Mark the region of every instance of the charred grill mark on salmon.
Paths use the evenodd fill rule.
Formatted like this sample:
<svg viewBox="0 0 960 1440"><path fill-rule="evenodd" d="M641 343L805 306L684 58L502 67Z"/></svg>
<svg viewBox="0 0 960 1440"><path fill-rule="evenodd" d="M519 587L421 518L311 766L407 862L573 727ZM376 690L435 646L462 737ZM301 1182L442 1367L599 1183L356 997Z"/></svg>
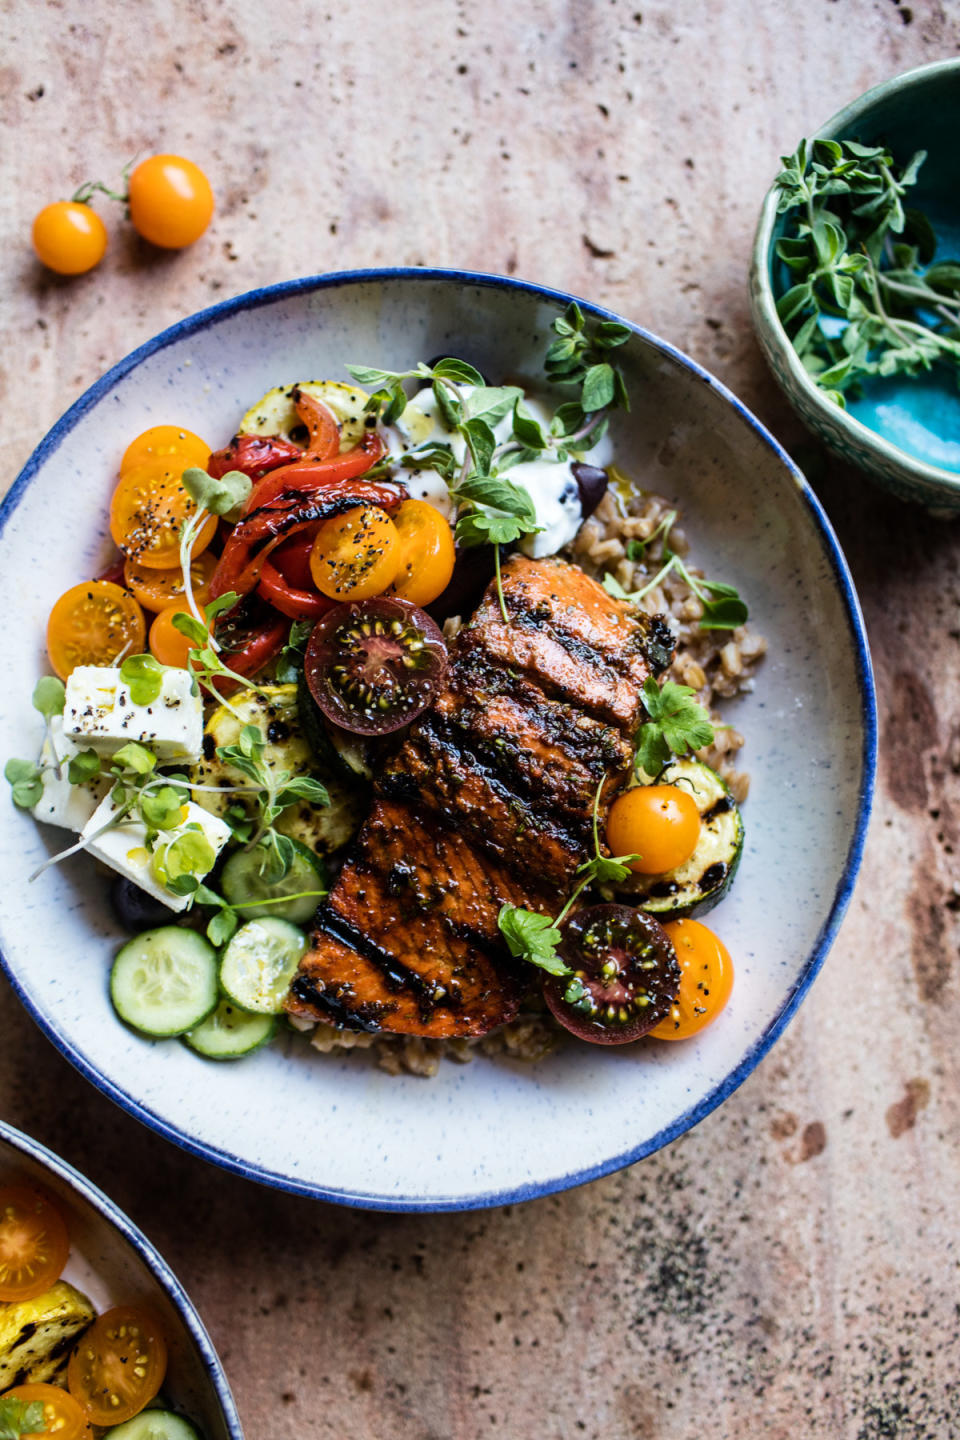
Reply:
<svg viewBox="0 0 960 1440"><path fill-rule="evenodd" d="M673 640L667 627L609 596L578 568L560 561L531 561L516 555L503 566L503 587L512 624L505 626L492 588L454 646L445 689L413 725L377 783L373 809L317 919L312 948L304 957L288 998L289 1011L354 1029L381 1030L440 1038L482 1034L514 1016L527 981L502 946L496 919L504 902L554 914L591 842L593 797L605 776L604 801L620 785L630 766L632 734L642 716L642 682L668 662Z"/></svg>

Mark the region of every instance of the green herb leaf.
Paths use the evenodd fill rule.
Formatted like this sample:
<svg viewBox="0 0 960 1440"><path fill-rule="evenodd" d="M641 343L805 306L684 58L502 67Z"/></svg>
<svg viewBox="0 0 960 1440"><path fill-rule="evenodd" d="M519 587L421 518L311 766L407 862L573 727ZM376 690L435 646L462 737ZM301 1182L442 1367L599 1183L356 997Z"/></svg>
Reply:
<svg viewBox="0 0 960 1440"><path fill-rule="evenodd" d="M330 799L329 792L321 782L309 776L294 776L286 782L277 797L277 803L281 809L301 801L323 806L329 805Z"/></svg>
<svg viewBox="0 0 960 1440"><path fill-rule="evenodd" d="M159 789L141 795L139 802L140 813L148 829L156 831L173 829L181 823L182 811L186 798L183 792L168 784Z"/></svg>
<svg viewBox="0 0 960 1440"><path fill-rule="evenodd" d="M473 419L462 422L459 428L467 443L475 468L479 475L486 476L489 472L494 450L496 446L496 439L490 426L482 419Z"/></svg>
<svg viewBox="0 0 960 1440"><path fill-rule="evenodd" d="M578 867L577 875L588 883L600 885L625 881L631 873L629 862L642 858L638 853L617 857L608 857L598 854L594 858Z"/></svg>
<svg viewBox="0 0 960 1440"><path fill-rule="evenodd" d="M542 451L546 446L547 442L540 425L527 411L522 408L519 398L515 403L513 417L513 437L530 451Z"/></svg>
<svg viewBox="0 0 960 1440"><path fill-rule="evenodd" d="M50 676L44 676L36 682L32 697L32 705L47 719L63 713L65 704L65 686L63 681L56 677Z"/></svg>
<svg viewBox="0 0 960 1440"><path fill-rule="evenodd" d="M14 1396L8 1395L0 1398L0 1440L20 1440L24 1437L45 1434L47 1428L42 1403L35 1401L25 1403Z"/></svg>
<svg viewBox="0 0 960 1440"><path fill-rule="evenodd" d="M174 628L201 647L206 647L210 638L208 629L193 616L185 612L179 612L171 617Z"/></svg>
<svg viewBox="0 0 960 1440"><path fill-rule="evenodd" d="M67 775L70 784L75 785L84 784L98 776L101 772L101 758L93 749L87 749L79 752L70 759L67 769Z"/></svg>
<svg viewBox="0 0 960 1440"><path fill-rule="evenodd" d="M636 758L640 767L647 775L654 776L667 764L673 754L682 756L694 752L713 742L715 732L706 710L695 698L692 688L667 680L661 688L651 676L643 686L644 702L649 718L639 731Z"/></svg>
<svg viewBox="0 0 960 1440"><path fill-rule="evenodd" d="M112 757L112 767L116 774L129 771L136 775L144 776L152 772L157 762L156 754L137 742L128 742L114 753Z"/></svg>
<svg viewBox="0 0 960 1440"><path fill-rule="evenodd" d="M4 776L11 786L13 803L20 808L31 809L38 803L43 794L42 773L35 763L11 757L6 763L4 770Z"/></svg>
<svg viewBox="0 0 960 1440"><path fill-rule="evenodd" d="M461 399L444 384L436 380L433 385L433 391L443 423L449 431L456 431L463 418L463 408Z"/></svg>
<svg viewBox="0 0 960 1440"><path fill-rule="evenodd" d="M482 386L473 391L464 402L463 412L465 424L476 419L483 419L491 428L507 415L523 397L523 391L515 386L498 387Z"/></svg>
<svg viewBox="0 0 960 1440"><path fill-rule="evenodd" d="M181 483L199 507L232 522L238 521L253 489L253 481L241 471L230 471L220 478L211 477L206 471L198 467L190 467L183 472Z"/></svg>
<svg viewBox="0 0 960 1440"><path fill-rule="evenodd" d="M601 410L612 403L614 398L614 371L612 365L606 362L589 367L584 378L581 403L583 410L588 414Z"/></svg>
<svg viewBox="0 0 960 1440"><path fill-rule="evenodd" d="M239 919L235 911L227 905L223 905L211 918L206 927L206 934L211 944L218 948L227 944L239 926Z"/></svg>
<svg viewBox="0 0 960 1440"><path fill-rule="evenodd" d="M216 853L209 839L199 825L191 825L172 841L158 847L154 855L154 866L163 883L180 894L190 893L196 889L199 878L210 872L216 862ZM193 884L183 888L182 883L185 878L192 880Z"/></svg>
<svg viewBox="0 0 960 1440"><path fill-rule="evenodd" d="M561 933L549 917L513 905L503 905L498 916L498 926L512 956L535 965L552 975L563 976L571 975L572 971L556 952L561 940Z"/></svg>
<svg viewBox="0 0 960 1440"><path fill-rule="evenodd" d="M432 375L437 379L443 379L475 387L483 387L485 383L481 373L464 361L453 357L449 357L437 361L432 368Z"/></svg>
<svg viewBox="0 0 960 1440"><path fill-rule="evenodd" d="M120 669L121 680L127 684L133 704L141 705L149 705L159 697L162 690L165 667L160 664L151 653L128 656L122 663Z"/></svg>

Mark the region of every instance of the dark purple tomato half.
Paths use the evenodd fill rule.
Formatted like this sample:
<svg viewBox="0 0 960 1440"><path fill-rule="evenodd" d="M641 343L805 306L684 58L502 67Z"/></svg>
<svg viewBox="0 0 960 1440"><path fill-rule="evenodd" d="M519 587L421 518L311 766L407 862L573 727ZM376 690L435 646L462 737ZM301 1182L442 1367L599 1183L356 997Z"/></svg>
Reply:
<svg viewBox="0 0 960 1440"><path fill-rule="evenodd" d="M448 656L442 634L433 620L421 608L399 598L377 598L334 606L314 627L305 653L304 674L312 697L325 716L337 726L357 734L370 735L392 733L411 721L429 704L445 674Z"/></svg>
<svg viewBox="0 0 960 1440"><path fill-rule="evenodd" d="M588 907L574 914L564 927L564 936L559 953L574 974L569 978L546 976L543 987L544 999L556 1019L572 1033L595 1044L620 1044L635 1040L646 1034L668 1015L679 990L681 973L674 948L663 927L646 912L626 906L604 904Z"/></svg>

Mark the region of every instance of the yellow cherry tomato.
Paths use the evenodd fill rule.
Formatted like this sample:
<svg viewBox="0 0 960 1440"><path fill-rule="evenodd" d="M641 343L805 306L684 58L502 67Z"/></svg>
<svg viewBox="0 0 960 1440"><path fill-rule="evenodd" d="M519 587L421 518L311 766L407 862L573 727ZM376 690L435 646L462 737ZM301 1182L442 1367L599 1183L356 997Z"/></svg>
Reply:
<svg viewBox="0 0 960 1440"><path fill-rule="evenodd" d="M79 1403L92 1423L98 1426L112 1426L130 1419L146 1407L160 1389L167 1367L167 1345L157 1322L149 1312L133 1306L123 1306L104 1311L93 1323L71 1353L67 1369L68 1391Z"/></svg>
<svg viewBox="0 0 960 1440"><path fill-rule="evenodd" d="M648 875L661 874L674 869L690 857L695 849L700 835L700 817L695 803L687 791L675 785L637 786L624 792L614 801L608 816L606 830L607 843L613 855L637 854L640 858L630 863L630 868L636 873Z"/></svg>
<svg viewBox="0 0 960 1440"><path fill-rule="evenodd" d="M162 248L180 249L195 242L207 228L214 212L214 196L207 177L199 167L190 160L174 155L164 154L147 158L135 167L129 178L129 206L131 223L144 238Z"/></svg>
<svg viewBox="0 0 960 1440"><path fill-rule="evenodd" d="M143 611L133 596L121 587L109 581L93 581L72 587L59 598L52 609L47 626L47 649L52 668L64 681L77 665L113 665L120 657L142 652L146 633Z"/></svg>
<svg viewBox="0 0 960 1440"><path fill-rule="evenodd" d="M144 463L156 460L181 462L181 470L193 466L206 469L211 453L210 448L202 438L182 427L167 425L157 425L149 428L134 439L127 448L123 456L120 467L120 476Z"/></svg>
<svg viewBox="0 0 960 1440"><path fill-rule="evenodd" d="M158 458L146 461L122 475L111 500L110 525L112 537L124 556L149 569L170 569L179 565L181 525L196 511L196 504L181 484L182 465L175 461ZM209 546L217 530L217 517L211 514L201 527L191 553L194 558Z"/></svg>
<svg viewBox="0 0 960 1440"><path fill-rule="evenodd" d="M21 1440L49 1440L52 1436L59 1440L91 1440L93 1433L83 1409L77 1400L59 1386L41 1382L22 1384L4 1393L4 1399L18 1400L23 1406L38 1405L42 1408L42 1425L38 1431L21 1432Z"/></svg>
<svg viewBox="0 0 960 1440"><path fill-rule="evenodd" d="M43 264L57 273L71 275L84 273L95 267L103 257L108 243L107 231L101 218L89 205L73 201L60 201L48 205L38 213L33 222L32 233L33 248Z"/></svg>
<svg viewBox="0 0 960 1440"><path fill-rule="evenodd" d="M680 990L668 1016L648 1033L655 1038L673 1040L688 1038L707 1027L727 1004L732 990L734 975L732 959L719 937L705 925L694 920L683 919L666 923L664 927L674 946L681 969Z"/></svg>
<svg viewBox="0 0 960 1440"><path fill-rule="evenodd" d="M395 579L401 563L402 551L401 538L388 513L376 506L362 505L353 508L325 522L319 530L310 555L310 570L315 584L322 594L340 602L364 599L383 594Z"/></svg>
<svg viewBox="0 0 960 1440"><path fill-rule="evenodd" d="M152 621L149 634L149 648L154 657L163 665L189 669L188 658L191 650L195 648L195 643L177 629L172 622L176 615L190 613L183 604L174 604L159 612Z"/></svg>
<svg viewBox="0 0 960 1440"><path fill-rule="evenodd" d="M183 572L179 565L167 569L149 568L132 559L124 563L124 583L145 610L158 613L182 598L185 592ZM210 601L209 587L218 559L207 550L202 555L194 555L190 569L192 590L198 605L202 607Z"/></svg>
<svg viewBox="0 0 960 1440"><path fill-rule="evenodd" d="M392 519L399 534L402 550L399 568L390 592L419 606L426 606L439 597L450 582L454 568L455 556L453 532L448 522L432 505L420 500L407 500L401 504Z"/></svg>

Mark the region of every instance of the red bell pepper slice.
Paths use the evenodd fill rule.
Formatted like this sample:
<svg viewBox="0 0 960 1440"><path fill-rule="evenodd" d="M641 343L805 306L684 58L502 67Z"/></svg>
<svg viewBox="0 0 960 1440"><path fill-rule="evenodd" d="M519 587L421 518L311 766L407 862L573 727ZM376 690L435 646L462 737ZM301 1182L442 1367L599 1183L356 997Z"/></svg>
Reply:
<svg viewBox="0 0 960 1440"><path fill-rule="evenodd" d="M320 460L306 459L274 471L253 488L246 506L246 514L250 515L285 494L296 491L302 496L326 489L329 485L361 476L384 454L385 446L382 438L375 429L367 430L355 449Z"/></svg>
<svg viewBox="0 0 960 1440"><path fill-rule="evenodd" d="M280 437L253 435L236 435L227 447L211 454L207 468L209 474L214 478L220 478L232 469L240 471L255 481L281 466L286 466L301 457L303 452L298 446Z"/></svg>

